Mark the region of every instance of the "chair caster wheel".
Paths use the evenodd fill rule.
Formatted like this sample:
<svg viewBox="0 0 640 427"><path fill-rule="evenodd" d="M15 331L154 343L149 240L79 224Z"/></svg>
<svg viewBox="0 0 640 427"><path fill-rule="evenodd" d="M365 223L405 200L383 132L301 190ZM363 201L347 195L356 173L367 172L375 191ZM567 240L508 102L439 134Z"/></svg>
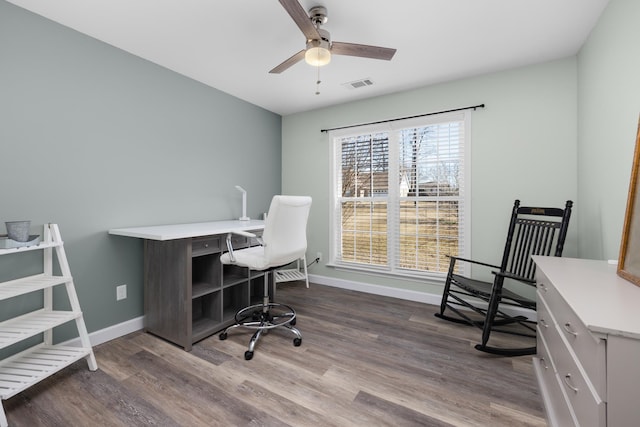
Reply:
<svg viewBox="0 0 640 427"><path fill-rule="evenodd" d="M251 360L253 356L253 351L246 351L244 354L245 361L246 360Z"/></svg>
<svg viewBox="0 0 640 427"><path fill-rule="evenodd" d="M294 338L293 342L294 346L298 347L299 346L301 345L302 341L302 339L300 338Z"/></svg>
<svg viewBox="0 0 640 427"><path fill-rule="evenodd" d="M221 340L225 340L227 337L227 333L225 332L223 332L219 334L219 339Z"/></svg>

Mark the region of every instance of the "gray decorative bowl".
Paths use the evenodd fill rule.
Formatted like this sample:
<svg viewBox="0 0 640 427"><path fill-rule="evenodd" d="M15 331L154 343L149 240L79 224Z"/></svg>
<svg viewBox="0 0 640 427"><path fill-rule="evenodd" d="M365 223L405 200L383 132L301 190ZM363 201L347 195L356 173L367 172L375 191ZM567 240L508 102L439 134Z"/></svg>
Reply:
<svg viewBox="0 0 640 427"><path fill-rule="evenodd" d="M7 235L9 239L19 242L27 242L29 239L30 221L10 221L5 223L7 231Z"/></svg>

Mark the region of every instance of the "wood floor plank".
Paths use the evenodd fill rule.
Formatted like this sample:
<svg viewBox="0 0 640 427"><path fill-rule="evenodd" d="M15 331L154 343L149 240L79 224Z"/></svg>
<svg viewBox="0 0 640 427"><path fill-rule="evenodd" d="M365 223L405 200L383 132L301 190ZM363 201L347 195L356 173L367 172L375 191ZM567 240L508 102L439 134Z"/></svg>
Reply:
<svg viewBox="0 0 640 427"><path fill-rule="evenodd" d="M115 379L122 381L135 373L136 369L129 364L128 360L130 356L140 351L140 347L136 346L131 339L125 337L111 341L108 346L101 346L94 350L96 360L100 369Z"/></svg>
<svg viewBox="0 0 640 427"><path fill-rule="evenodd" d="M386 425L394 425L398 427L421 427L425 426L434 427L450 427L453 425L443 421L416 411L410 410L403 406L395 404L363 391L360 391L355 401L355 406L361 405L362 409L374 414L379 421Z"/></svg>
<svg viewBox="0 0 640 427"><path fill-rule="evenodd" d="M297 325L303 336L302 346L294 348L291 335L272 330L260 339L252 361L243 360L251 333L232 332L223 342L215 335L196 343L191 353L141 330L95 347L99 371L89 372L85 361L81 361L3 403L11 426L136 426L149 425L172 426L424 426L546 426L541 400L534 380L530 356L506 358L478 352L472 347L478 342L480 330L435 318L436 306L313 284L308 289L296 283L278 284L277 301L293 306L298 314ZM531 339L496 333L496 344L512 346L531 345Z"/></svg>
<svg viewBox="0 0 640 427"><path fill-rule="evenodd" d="M250 425L255 420L261 420L269 425L275 425L279 420L247 404L240 395L231 390L223 390L207 382L200 380L199 373L177 367L146 351L142 351L133 356L134 362L140 369L139 373L127 379L125 383L145 393L146 399L155 405L159 405L182 425L207 425L211 426L244 425Z"/></svg>
<svg viewBox="0 0 640 427"><path fill-rule="evenodd" d="M504 420L514 426L516 425L524 427L544 427L547 425L546 420L542 417L533 415L517 409L508 407L494 403L491 404L491 409L497 418Z"/></svg>
<svg viewBox="0 0 640 427"><path fill-rule="evenodd" d="M238 392L245 396L247 401L266 412L277 414L278 418L284 423L294 426L315 426L338 427L342 425L334 423L322 414L311 410L289 399L284 398L272 387L266 388L251 381L246 381L238 388Z"/></svg>
<svg viewBox="0 0 640 427"><path fill-rule="evenodd" d="M286 360L270 358L266 351L256 354L250 363L239 358L228 362L228 368L233 371L240 369L247 372L252 381L267 389L271 390L285 399L293 401L310 411L320 414L329 422L333 422L337 425L349 425L351 418L351 409L349 405L354 396L351 392L334 383L329 386L324 382L322 377L310 374L306 369L300 369ZM272 344L265 341L265 347Z"/></svg>

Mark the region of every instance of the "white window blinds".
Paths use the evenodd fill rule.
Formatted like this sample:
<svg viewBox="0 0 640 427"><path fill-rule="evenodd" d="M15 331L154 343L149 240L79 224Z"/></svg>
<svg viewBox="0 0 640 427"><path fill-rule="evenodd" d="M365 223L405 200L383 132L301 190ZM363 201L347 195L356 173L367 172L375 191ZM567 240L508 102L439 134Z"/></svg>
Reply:
<svg viewBox="0 0 640 427"><path fill-rule="evenodd" d="M449 266L448 255L464 255L468 246L467 218L468 214L468 188L464 185L467 166L468 144L465 131L468 127L468 113L463 112L377 125L370 129L360 128L356 133L333 135L334 170L333 177L333 229L332 261L337 265L388 271L397 274L443 276Z"/></svg>

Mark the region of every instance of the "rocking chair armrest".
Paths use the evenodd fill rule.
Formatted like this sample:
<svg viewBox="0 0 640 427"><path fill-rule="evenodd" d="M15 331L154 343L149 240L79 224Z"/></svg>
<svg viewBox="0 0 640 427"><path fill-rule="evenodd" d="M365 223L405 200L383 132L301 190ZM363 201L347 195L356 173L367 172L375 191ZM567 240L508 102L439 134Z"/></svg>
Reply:
<svg viewBox="0 0 640 427"><path fill-rule="evenodd" d="M492 270L492 274L506 278L514 279L527 284L533 285L535 284L535 280L526 278L509 272L493 271Z"/></svg>
<svg viewBox="0 0 640 427"><path fill-rule="evenodd" d="M471 263L474 264L492 268L496 268L499 269L500 267L496 265L486 263L478 261L460 257L454 256L450 256L451 259L458 261L458 260Z"/></svg>

